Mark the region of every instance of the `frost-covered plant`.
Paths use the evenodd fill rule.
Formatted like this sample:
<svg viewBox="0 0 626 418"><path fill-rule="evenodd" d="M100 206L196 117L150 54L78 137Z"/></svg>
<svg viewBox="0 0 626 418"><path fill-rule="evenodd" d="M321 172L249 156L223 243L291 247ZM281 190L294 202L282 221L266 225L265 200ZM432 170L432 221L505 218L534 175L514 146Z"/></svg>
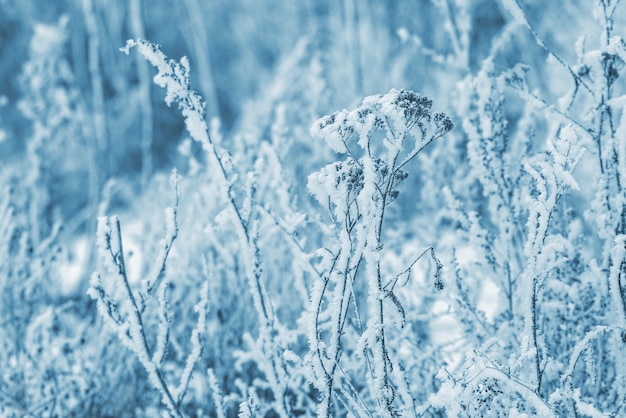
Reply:
<svg viewBox="0 0 626 418"><path fill-rule="evenodd" d="M376 413L382 416L398 415L396 395L399 385L404 384L392 378L393 360L390 356L389 335L392 331L388 311L396 309L403 315L403 307L394 292L399 276L385 277L381 266L383 243L383 225L386 208L398 195L397 185L409 175L405 170L408 163L431 142L450 131L453 123L442 113L431 114L432 100L413 92L392 90L389 94L368 97L354 110L337 112L316 121L312 128L312 136L325 140L334 151L346 156L345 160L330 164L309 177L309 189L321 205L328 208L335 227L337 243L320 251L322 277L316 279L312 289L308 337L311 350L308 358L312 368L311 380L322 396L317 416L324 417L340 414L344 409L360 415ZM346 362L347 352L362 358L363 366L351 371L354 366ZM441 266L431 250L430 254L437 265L435 286L443 287L439 274ZM428 251L418 254L409 269ZM367 383L365 393L362 386L363 377Z"/></svg>
<svg viewBox="0 0 626 418"><path fill-rule="evenodd" d="M551 55L552 60L570 74L573 87L555 107L529 86L526 77L529 67L518 66L500 76L494 70L493 57L486 61L480 73L473 78L467 118L463 126L468 140L468 155L472 164L464 184L477 185L486 202L470 212L470 197L457 186L455 194L448 191L449 217L466 235L470 250L457 243L453 254L457 287L452 304L473 348L454 374L449 368L438 375L444 383L436 396L430 397L431 405L443 408L452 416L463 414L485 416L519 413L564 416L619 414L620 408L609 399L624 399L623 368L619 364L624 351L620 340L623 333L623 286L620 282L621 270L622 247L620 237L621 190L616 186L620 181L616 115L623 114L621 106L612 96L622 64L621 39L612 35L612 19L617 3L598 1L595 15L604 29L600 37L604 44L599 51L580 53L581 65L572 66L554 52L539 35L516 0L504 2L517 22L530 29L538 44ZM525 102L521 117L513 119L504 99L506 89L519 93ZM575 179L573 171L577 164L598 175L600 186L593 186L587 178ZM533 142L538 133L547 136L545 151L525 160L522 171L522 155L543 144ZM490 393L478 410L476 402L477 391ZM475 258L474 265L468 263L468 253ZM490 297L484 295L491 286Z"/></svg>
<svg viewBox="0 0 626 418"><path fill-rule="evenodd" d="M624 370L620 365L624 350L619 340L623 339L626 314L623 247L625 202L623 186L625 153L621 133L624 128L624 102L614 95L621 83L620 73L626 60L626 48L623 38L615 34L614 18L619 2L608 0L595 1L592 15L600 27L598 48L586 51L585 38L581 36L576 45L579 62L572 66L550 49L535 30L518 2L508 2L508 7L518 21L528 26L540 45L555 57L555 61L569 73L571 88L559 101L558 106L547 106L546 100L530 90L522 72L518 71L511 76L512 85L527 100L541 107L546 106L552 114L563 122L577 127L577 133L588 149L587 168L598 180L595 185L587 181L580 189L587 201L585 216L571 221L569 241L575 246L576 252L568 251L570 261L583 260L583 272L570 268L568 272L584 277L596 294L593 300L583 293L586 288L571 281L569 286L578 290L596 308L584 310L591 312L596 311L595 317L588 318L585 327L575 334L576 340L565 358L560 360L562 364L561 384L574 377L571 370L567 371L564 365L577 363L583 345L588 359L586 371L595 384L578 388L571 386L563 392L569 395L570 410L576 413L611 413L619 415L626 391ZM583 239L576 239L576 225L572 222L581 222L585 228L596 231ZM584 373L576 379L581 386ZM620 399L616 404L609 399ZM598 332L599 327L608 331ZM596 405L591 410L589 404Z"/></svg>
<svg viewBox="0 0 626 418"><path fill-rule="evenodd" d="M573 127L565 126L556 141L548 141L549 158L542 157L526 164L526 170L535 182L536 194L529 197L526 244L523 250L525 265L517 266L511 263L486 239L486 230L481 230L475 213L466 223L477 232L475 241L485 253L486 264L496 273L500 270L521 269L512 271L515 281L504 280L496 283L501 289L504 315L492 322L477 307L467 300L467 291L463 287L463 276L457 276L457 288L461 294L457 303L460 314L472 314L475 319L464 319L472 325L481 327L484 336L468 358L459 378L444 378L448 381L430 401L432 405L446 408L449 414L457 414L462 410L469 411L476 407L476 391L492 392L489 399L482 400L484 407L502 414L529 412L545 416L554 414L551 406L540 395L542 391L542 379L554 353L547 350L543 326L552 313L551 305L558 302L545 294L546 282L554 270L573 256L574 250L566 238L557 233L549 232L549 222L556 215L557 203L569 188L576 190L578 186L572 174L583 153ZM511 237L506 231L500 231L500 237ZM519 335L510 333L516 329L522 330ZM489 416L485 409L479 416ZM491 403L497 397L499 403ZM501 389L495 390L494 385Z"/></svg>
<svg viewBox="0 0 626 418"><path fill-rule="evenodd" d="M161 242L161 251L149 276L141 280L142 289L138 291L132 288L125 259L120 221L118 217L101 217L98 221L98 247L106 273L105 277L113 278L117 283L104 283L100 273L93 273L89 294L97 303L100 314L112 326L121 342L131 350L144 368L153 387L158 390L170 416L182 417L182 404L195 366L202 353L203 346L202 337L205 328L208 305L208 285L206 281L200 290L200 298L195 309L197 313L197 323L191 334L191 348L181 369L177 385L172 382L174 378L169 376L165 367L168 354L173 313L169 304L170 280L166 272L167 261L173 244L178 235L177 213L178 205L178 174L173 170L171 182L175 192L174 205L166 210L166 236ZM156 336L150 336L149 317L148 309L156 299L156 311L157 319Z"/></svg>
<svg viewBox="0 0 626 418"><path fill-rule="evenodd" d="M216 143L205 117L203 99L189 87L189 63L185 57L178 61L168 59L160 50L158 46L146 41L138 40L129 40L123 51L127 53L134 47L159 71L153 81L166 89L165 102L169 105L175 102L179 106L192 139L200 144L206 153L210 172L215 175L219 198L225 200L227 207L218 215L218 224L234 226L242 254L242 261L254 307L258 316L259 334L257 341L250 341L250 349L258 354L252 356L267 382L260 386L272 394L273 400L263 406L284 417L289 416L293 407L287 367L283 358L284 347L280 332L281 326L267 291L263 275L261 252L259 246L259 234L260 216L256 198L258 175L253 171L246 174L246 181L243 186L237 182L237 173L233 168L230 153L221 149L220 145ZM237 189L246 194L242 200L238 200Z"/></svg>

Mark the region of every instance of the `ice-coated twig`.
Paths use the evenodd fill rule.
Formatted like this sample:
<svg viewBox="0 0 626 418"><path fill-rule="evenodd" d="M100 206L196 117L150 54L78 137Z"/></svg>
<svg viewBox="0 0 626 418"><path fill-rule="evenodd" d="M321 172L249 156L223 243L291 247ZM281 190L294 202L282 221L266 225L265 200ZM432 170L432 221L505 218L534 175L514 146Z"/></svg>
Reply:
<svg viewBox="0 0 626 418"><path fill-rule="evenodd" d="M179 200L179 190L178 186L180 179L176 169L173 169L170 178L170 184L174 191L173 205L165 209L166 229L165 237L160 241L160 251L155 264L155 271L150 274L150 278L142 283L147 293L151 294L160 287L161 282L165 276L165 272L168 258L174 242L178 236L179 230L177 216Z"/></svg>
<svg viewBox="0 0 626 418"><path fill-rule="evenodd" d="M194 309L198 316L195 327L192 332L190 340L192 348L187 357L184 369L181 375L179 385L174 392L178 405L180 405L186 392L194 368L202 354L204 346L202 340L206 326L206 319L209 307L209 277L207 273L207 277L200 290L200 299Z"/></svg>
<svg viewBox="0 0 626 418"><path fill-rule="evenodd" d="M97 300L100 312L106 314L105 318L111 320L116 326L120 339L133 351L148 374L150 382L162 394L162 400L171 416L183 418L177 403L174 399L161 370L154 361L146 336L146 330L140 307L128 279L123 250L121 229L119 217L109 218L100 218L98 231L99 237L98 241L101 254L110 256L110 261L104 260L114 268L125 292L125 302L128 307L121 314L111 300L113 299L103 290L99 274L94 274L89 294L92 298Z"/></svg>

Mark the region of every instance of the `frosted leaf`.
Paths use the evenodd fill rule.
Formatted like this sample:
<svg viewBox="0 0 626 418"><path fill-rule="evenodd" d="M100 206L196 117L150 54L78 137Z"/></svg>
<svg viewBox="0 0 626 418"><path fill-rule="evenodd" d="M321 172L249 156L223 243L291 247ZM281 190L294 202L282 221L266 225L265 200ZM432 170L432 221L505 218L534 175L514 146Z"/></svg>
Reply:
<svg viewBox="0 0 626 418"><path fill-rule="evenodd" d="M219 212L215 217L215 225L217 229L223 230L227 230L232 224L236 222L234 216L229 208L225 208Z"/></svg>
<svg viewBox="0 0 626 418"><path fill-rule="evenodd" d="M599 410L593 405L580 399L580 389L576 389L574 392L575 398L575 403L577 410L586 416L593 418L606 418L607 414Z"/></svg>
<svg viewBox="0 0 626 418"><path fill-rule="evenodd" d="M253 209L256 204L256 195L258 180L258 174L252 170L251 172L247 173L246 180L246 193L242 204L240 209L241 215L246 222L250 219Z"/></svg>

